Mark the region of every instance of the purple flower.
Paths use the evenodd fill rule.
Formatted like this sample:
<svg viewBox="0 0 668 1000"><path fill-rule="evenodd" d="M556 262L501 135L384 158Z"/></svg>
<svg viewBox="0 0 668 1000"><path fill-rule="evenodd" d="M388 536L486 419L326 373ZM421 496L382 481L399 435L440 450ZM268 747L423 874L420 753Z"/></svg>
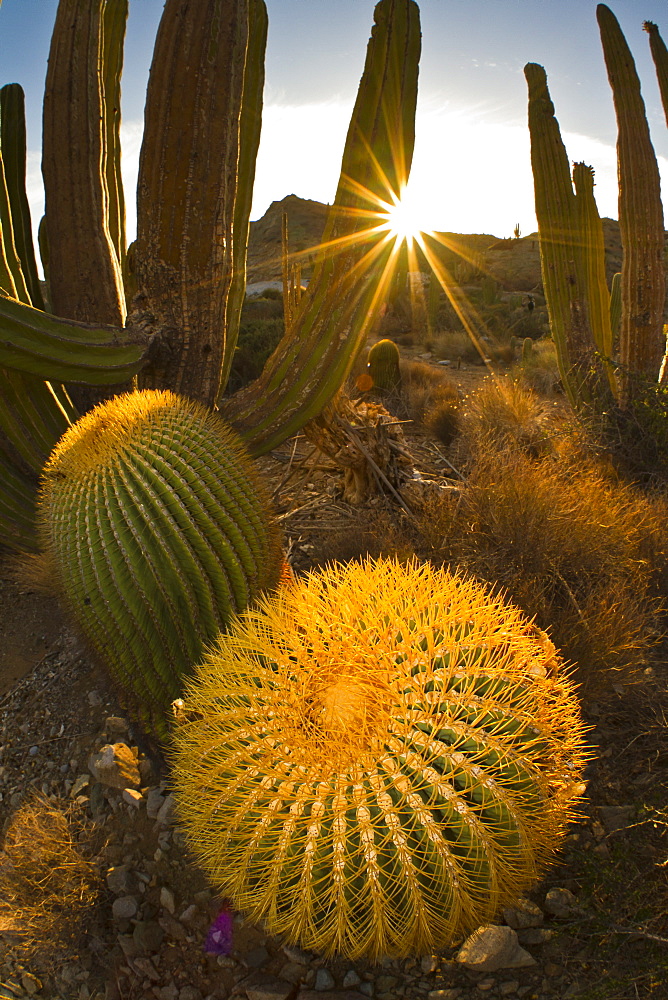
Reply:
<svg viewBox="0 0 668 1000"><path fill-rule="evenodd" d="M220 955L229 955L232 949L233 914L227 909L222 909L209 928L204 946L204 951L211 954Z"/></svg>

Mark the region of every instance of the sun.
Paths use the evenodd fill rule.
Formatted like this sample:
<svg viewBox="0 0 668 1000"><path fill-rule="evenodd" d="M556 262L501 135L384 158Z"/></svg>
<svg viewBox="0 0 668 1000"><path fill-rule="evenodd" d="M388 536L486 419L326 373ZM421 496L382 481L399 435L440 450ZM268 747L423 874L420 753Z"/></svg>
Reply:
<svg viewBox="0 0 668 1000"><path fill-rule="evenodd" d="M381 227L387 229L392 237L400 241L412 242L418 239L421 233L430 230L426 224L424 207L410 190L404 187L399 196L392 195L392 202L383 203L380 214L382 219Z"/></svg>

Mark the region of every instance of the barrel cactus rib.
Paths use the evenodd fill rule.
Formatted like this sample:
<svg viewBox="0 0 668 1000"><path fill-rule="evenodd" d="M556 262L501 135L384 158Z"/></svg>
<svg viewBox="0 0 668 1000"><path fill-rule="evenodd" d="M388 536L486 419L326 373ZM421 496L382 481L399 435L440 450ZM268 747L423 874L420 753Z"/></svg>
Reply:
<svg viewBox="0 0 668 1000"><path fill-rule="evenodd" d="M623 304L620 333L620 361L623 369L656 383L664 353L663 314L665 300L664 243L664 225L658 165L650 136L640 85L632 55L616 18L605 4L598 4L597 17L609 81L612 89L618 128L619 225L623 249L621 279ZM628 404L633 394L632 385L622 376L622 403Z"/></svg>
<svg viewBox="0 0 668 1000"><path fill-rule="evenodd" d="M168 392L145 391L117 397L87 413L62 438L46 466L42 482L40 522L44 548L53 563L59 587L82 630L147 725L161 738L166 737L168 709L204 646L226 626L233 612L240 610L263 589L277 584L280 568L280 546L265 503L265 495L237 437L218 418L200 406Z"/></svg>
<svg viewBox="0 0 668 1000"><path fill-rule="evenodd" d="M268 930L304 947L351 957L417 953L438 947L493 916L537 877L572 814L585 755L576 697L567 680L554 675L556 655L518 611L473 582L427 566L384 560L323 569L240 615L212 649L186 689L183 719L175 733L175 780L180 813L191 848L218 890Z"/></svg>

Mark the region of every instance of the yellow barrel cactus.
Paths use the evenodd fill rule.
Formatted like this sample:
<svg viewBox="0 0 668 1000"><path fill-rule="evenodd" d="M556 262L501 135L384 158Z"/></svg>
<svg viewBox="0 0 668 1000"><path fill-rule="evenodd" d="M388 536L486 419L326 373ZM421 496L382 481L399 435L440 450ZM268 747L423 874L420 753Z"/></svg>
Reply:
<svg viewBox="0 0 668 1000"><path fill-rule="evenodd" d="M489 919L528 887L551 857L582 793L581 770L587 756L574 688L562 672L553 645L513 606L474 581L428 565L381 560L330 566L293 583L236 618L229 633L220 637L186 690L182 719L175 732L174 772L180 813L192 850L216 887L250 918L299 946L351 957L418 954L444 945Z"/></svg>

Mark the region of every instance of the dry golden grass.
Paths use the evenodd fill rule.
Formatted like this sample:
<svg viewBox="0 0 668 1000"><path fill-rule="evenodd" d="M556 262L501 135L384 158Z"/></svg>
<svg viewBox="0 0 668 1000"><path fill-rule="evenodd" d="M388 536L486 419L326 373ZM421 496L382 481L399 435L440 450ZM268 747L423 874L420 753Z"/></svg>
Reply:
<svg viewBox="0 0 668 1000"><path fill-rule="evenodd" d="M38 793L34 794L15 811L8 824L0 856L0 930L12 940L17 953L24 958L39 950L43 958L45 950L75 950L102 887L102 880L94 857L89 856L77 841L71 822L69 810L53 803Z"/></svg>
<svg viewBox="0 0 668 1000"><path fill-rule="evenodd" d="M554 341L547 339L535 341L530 355L528 359L514 366L512 375L523 387L533 390L542 395L549 396L561 391L561 384Z"/></svg>
<svg viewBox="0 0 668 1000"><path fill-rule="evenodd" d="M553 451L553 437L555 430L554 407L534 393L505 376L493 376L485 379L475 393L468 396L464 401L461 425L462 431L462 447L474 457L478 451L486 452L495 448L517 448L535 458Z"/></svg>
<svg viewBox="0 0 668 1000"><path fill-rule="evenodd" d="M417 517L418 543L432 558L462 565L484 580L501 584L513 601L545 628L566 659L577 664L579 682L592 688L615 679L631 680L647 662L649 653L659 637L662 581L665 577L668 548L665 499L653 499L582 464L570 467L553 459L532 460L518 449L502 450L481 440L466 482L454 500L432 500Z"/></svg>

